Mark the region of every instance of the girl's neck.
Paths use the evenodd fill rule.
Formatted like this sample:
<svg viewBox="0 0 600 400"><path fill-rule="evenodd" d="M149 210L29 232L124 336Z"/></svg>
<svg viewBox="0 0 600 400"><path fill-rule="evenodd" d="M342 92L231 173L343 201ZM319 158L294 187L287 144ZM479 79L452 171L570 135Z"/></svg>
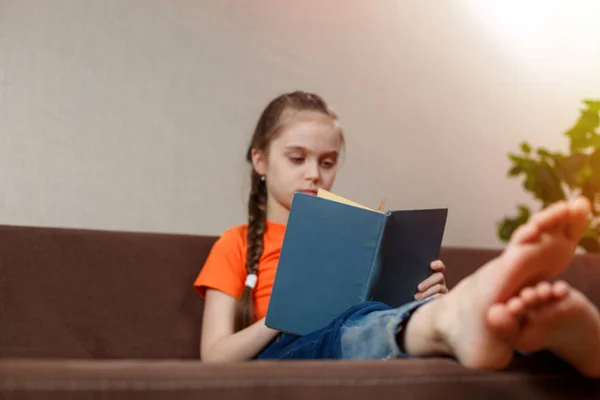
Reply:
<svg viewBox="0 0 600 400"><path fill-rule="evenodd" d="M267 199L267 220L277 224L286 225L288 220L289 214L289 210L277 202L273 201L268 201L271 199Z"/></svg>

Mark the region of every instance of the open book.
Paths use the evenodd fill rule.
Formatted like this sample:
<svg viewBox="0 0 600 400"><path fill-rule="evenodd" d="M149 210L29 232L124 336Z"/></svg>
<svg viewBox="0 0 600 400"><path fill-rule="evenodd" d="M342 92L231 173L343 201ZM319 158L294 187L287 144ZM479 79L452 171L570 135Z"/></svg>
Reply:
<svg viewBox="0 0 600 400"><path fill-rule="evenodd" d="M317 196L301 193L294 194L266 319L266 326L285 332L303 335L327 326L335 318L349 308L359 303L370 300L383 302L392 307L397 307L413 300L419 283L431 274L430 263L439 258L447 216L447 208L389 211L369 208L324 190L319 190Z"/></svg>

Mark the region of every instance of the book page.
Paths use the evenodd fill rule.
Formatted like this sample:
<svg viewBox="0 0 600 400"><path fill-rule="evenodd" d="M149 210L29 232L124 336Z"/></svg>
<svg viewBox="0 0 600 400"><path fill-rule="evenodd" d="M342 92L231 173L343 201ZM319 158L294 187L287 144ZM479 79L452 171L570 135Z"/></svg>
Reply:
<svg viewBox="0 0 600 400"><path fill-rule="evenodd" d="M341 203L353 206L360 208L367 209L373 211L378 211L362 205L347 199L341 196L332 193L326 190L319 188L318 191L317 196L323 198Z"/></svg>

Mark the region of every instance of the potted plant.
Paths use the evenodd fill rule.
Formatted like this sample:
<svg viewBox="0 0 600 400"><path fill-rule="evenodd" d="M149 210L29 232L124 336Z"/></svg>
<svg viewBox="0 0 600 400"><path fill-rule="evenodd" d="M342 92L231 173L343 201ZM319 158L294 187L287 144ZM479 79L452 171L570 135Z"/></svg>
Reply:
<svg viewBox="0 0 600 400"><path fill-rule="evenodd" d="M600 123L600 100L584 100L580 115L575 124L565 134L570 139L569 153L556 152L540 147L534 150L528 142L521 142L520 153L508 153L511 164L508 176L512 178L522 177L523 188L532 194L535 199L541 203L539 208L544 208L554 202L569 199L580 194L587 197L592 202L593 210L588 227L578 245L587 252L600 253L600 134L598 130ZM515 230L529 219L532 212L528 206L519 203L517 216L506 217L497 223L497 233L502 242L507 242Z"/></svg>

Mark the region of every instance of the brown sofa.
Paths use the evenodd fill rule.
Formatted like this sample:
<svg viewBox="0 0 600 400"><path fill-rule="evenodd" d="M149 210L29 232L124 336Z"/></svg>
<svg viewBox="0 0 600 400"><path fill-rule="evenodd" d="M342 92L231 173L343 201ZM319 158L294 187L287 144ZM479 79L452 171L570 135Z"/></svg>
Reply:
<svg viewBox="0 0 600 400"><path fill-rule="evenodd" d="M8 226L0 226L0 399L68 399L72 398L149 399L237 399L364 398L381 399L461 398L521 399L544 398L600 398L600 381L583 379L566 365L546 354L517 359L510 369L500 372L484 372L467 370L448 359L373 361L248 362L225 365L202 364L198 359L202 303L191 285L216 237ZM447 279L450 287L485 261L498 254L498 250L480 250L461 248L443 248L442 258L447 266ZM600 305L600 256L577 256L565 278Z"/></svg>

